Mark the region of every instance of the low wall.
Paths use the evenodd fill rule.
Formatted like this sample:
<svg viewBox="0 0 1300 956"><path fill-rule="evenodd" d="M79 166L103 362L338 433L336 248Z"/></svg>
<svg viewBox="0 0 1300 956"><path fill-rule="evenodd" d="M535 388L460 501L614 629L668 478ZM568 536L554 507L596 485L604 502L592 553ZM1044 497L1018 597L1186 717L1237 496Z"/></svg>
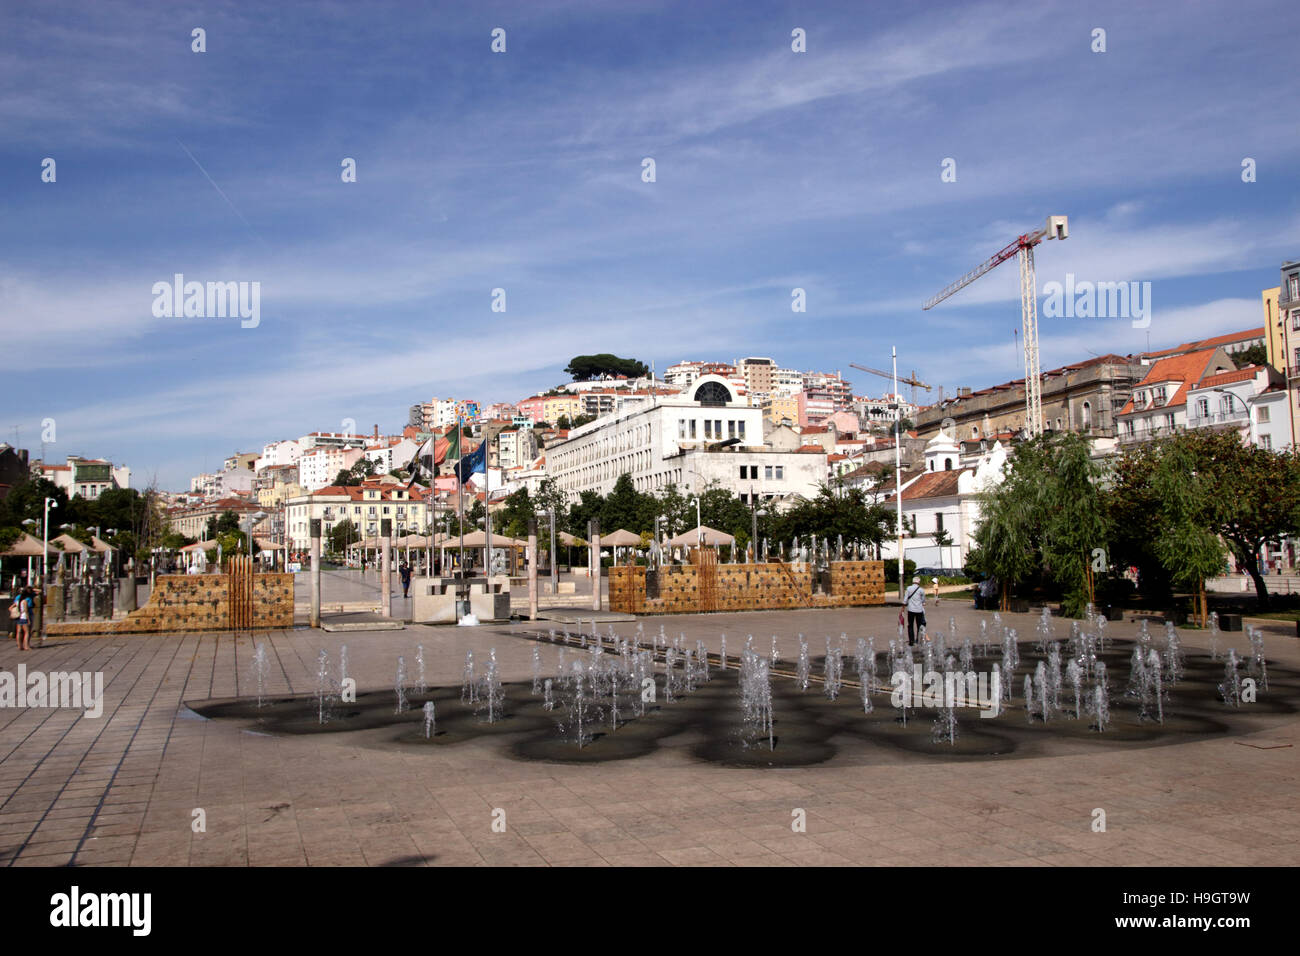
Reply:
<svg viewBox="0 0 1300 956"><path fill-rule="evenodd" d="M157 575L147 604L121 619L110 621L68 621L46 624L45 633L51 636L232 630L232 580L230 574L202 574L198 575ZM251 620L257 629L289 628L293 626L293 575L289 573L260 573L252 575L251 596Z"/></svg>
<svg viewBox="0 0 1300 956"><path fill-rule="evenodd" d="M624 613L644 614L884 605L884 565L882 561L832 561L829 571L817 573L805 564L764 563L667 566L652 572L638 565L609 568L609 610Z"/></svg>

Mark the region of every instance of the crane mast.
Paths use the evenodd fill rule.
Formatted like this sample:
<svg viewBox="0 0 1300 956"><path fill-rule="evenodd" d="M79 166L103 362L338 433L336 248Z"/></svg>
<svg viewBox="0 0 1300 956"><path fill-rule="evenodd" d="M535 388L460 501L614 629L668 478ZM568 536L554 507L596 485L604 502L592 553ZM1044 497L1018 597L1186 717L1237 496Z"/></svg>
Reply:
<svg viewBox="0 0 1300 956"><path fill-rule="evenodd" d="M922 306L924 312L953 295L1013 256L1019 259L1025 370L1026 434L1031 438L1043 433L1041 394L1041 383L1036 306L1036 276L1034 256L1034 247L1044 239L1065 239L1068 235L1068 218L1064 216L1049 216L1045 226L1033 232L1019 236L996 254L954 282L945 287Z"/></svg>

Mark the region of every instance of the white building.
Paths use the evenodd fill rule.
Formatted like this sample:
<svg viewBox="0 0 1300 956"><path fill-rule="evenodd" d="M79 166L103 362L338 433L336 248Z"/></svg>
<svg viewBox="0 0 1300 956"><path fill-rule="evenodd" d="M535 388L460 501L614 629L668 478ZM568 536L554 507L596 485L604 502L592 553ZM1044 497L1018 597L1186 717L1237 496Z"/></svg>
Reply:
<svg viewBox="0 0 1300 956"><path fill-rule="evenodd" d="M1225 427L1235 429L1245 441L1270 450L1283 450L1291 441L1284 378L1268 365L1252 365L1241 369L1208 375L1187 391L1187 428Z"/></svg>
<svg viewBox="0 0 1300 956"><path fill-rule="evenodd" d="M364 456L375 464L375 473L387 474L394 470L400 470L410 463L420 444L408 438L394 436L386 439L377 444L368 445L364 451Z"/></svg>
<svg viewBox="0 0 1300 956"><path fill-rule="evenodd" d="M264 445L261 457L255 462L255 470L261 472L264 468L276 466L295 465L303 450L301 444L295 440L279 440Z"/></svg>
<svg viewBox="0 0 1300 956"><path fill-rule="evenodd" d="M425 534L434 526L434 509L428 491L418 485L407 488L405 483L389 476L369 479L358 487L343 488L331 486L289 499L286 504L287 509L289 544L290 549L307 549L310 545L310 521L318 518L322 523L322 533L327 536L336 525L348 519L362 537L373 537L382 534L382 519L391 519L393 537L408 534Z"/></svg>
<svg viewBox="0 0 1300 956"><path fill-rule="evenodd" d="M300 457L298 463L298 483L305 489L314 490L331 485L340 470L351 468L363 455L363 449L359 446L349 448L317 447L304 452Z"/></svg>
<svg viewBox="0 0 1300 956"><path fill-rule="evenodd" d="M517 468L531 463L537 457L538 447L536 435L531 427L525 428L513 427L502 431L497 435L498 455L498 463L503 470Z"/></svg>
<svg viewBox="0 0 1300 956"><path fill-rule="evenodd" d="M685 493L699 492L715 484L761 501L797 494L812 498L827 478L825 449L777 451L763 443L763 411L747 404L735 383L719 375L699 377L688 391L635 404L568 433L567 439L547 448L547 469L560 487L574 497L586 489L607 495L622 474L630 475L637 490L651 493L672 483Z"/></svg>
<svg viewBox="0 0 1300 956"><path fill-rule="evenodd" d="M971 466L961 467L961 447L955 437L942 431L925 446L925 470L903 475L902 505L905 525L915 530L903 539L904 558L915 562L917 566L960 570L974 544L973 536L980 522L979 495L1001 483L1005 476L1008 454L1001 442L997 442ZM876 498L892 511L896 507L892 473ZM882 559L897 561L897 542L890 537L882 545ZM952 542L942 549L935 538L942 531Z"/></svg>
<svg viewBox="0 0 1300 956"><path fill-rule="evenodd" d="M65 465L48 465L43 462L37 463L36 468L40 475L64 490L69 498L79 496L87 500L97 499L102 493L114 488L130 488L130 469L126 466L114 466L110 461L99 459L89 459L78 456L67 456Z"/></svg>

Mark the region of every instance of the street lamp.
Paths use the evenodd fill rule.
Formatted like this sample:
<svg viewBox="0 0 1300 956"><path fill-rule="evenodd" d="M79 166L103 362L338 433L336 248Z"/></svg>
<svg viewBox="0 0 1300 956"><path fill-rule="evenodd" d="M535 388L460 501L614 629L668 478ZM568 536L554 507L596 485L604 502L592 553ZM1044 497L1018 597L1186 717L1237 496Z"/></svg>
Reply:
<svg viewBox="0 0 1300 956"><path fill-rule="evenodd" d="M549 522L550 556L550 573L553 595L558 593L558 573L556 527L556 517L554 508L549 508L536 512L539 517L547 518Z"/></svg>
<svg viewBox="0 0 1300 956"><path fill-rule="evenodd" d="M250 559L256 554L254 543L253 527L268 517L267 513L259 511L248 516L248 544Z"/></svg>
<svg viewBox="0 0 1300 956"><path fill-rule="evenodd" d="M51 508L57 508L57 500L46 496L44 500L43 539L43 560L40 578L42 588L44 585L48 562L48 530L49 512Z"/></svg>

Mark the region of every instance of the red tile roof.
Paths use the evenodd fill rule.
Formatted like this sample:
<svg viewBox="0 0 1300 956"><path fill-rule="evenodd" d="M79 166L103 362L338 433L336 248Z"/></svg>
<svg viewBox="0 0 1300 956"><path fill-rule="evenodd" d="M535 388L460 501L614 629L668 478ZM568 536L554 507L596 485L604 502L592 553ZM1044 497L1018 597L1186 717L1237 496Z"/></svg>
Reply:
<svg viewBox="0 0 1300 956"><path fill-rule="evenodd" d="M1144 357L1155 358L1178 352L1185 352L1216 348L1216 347L1255 338L1265 338L1266 331L1264 327L1226 334L1197 341L1189 342L1167 349L1151 352L1143 353Z"/></svg>
<svg viewBox="0 0 1300 956"><path fill-rule="evenodd" d="M1164 383L1179 382L1174 392L1162 406L1149 405L1136 409L1132 396L1118 414L1123 415L1138 411L1148 411L1158 408L1172 408L1186 404L1186 392L1206 375L1210 363L1218 348L1209 348L1158 360L1153 364L1144 379L1134 387L1134 393Z"/></svg>
<svg viewBox="0 0 1300 956"><path fill-rule="evenodd" d="M1239 369L1210 375L1197 383L1195 387L1200 388L1214 387L1253 379L1260 370L1259 366L1252 365Z"/></svg>

